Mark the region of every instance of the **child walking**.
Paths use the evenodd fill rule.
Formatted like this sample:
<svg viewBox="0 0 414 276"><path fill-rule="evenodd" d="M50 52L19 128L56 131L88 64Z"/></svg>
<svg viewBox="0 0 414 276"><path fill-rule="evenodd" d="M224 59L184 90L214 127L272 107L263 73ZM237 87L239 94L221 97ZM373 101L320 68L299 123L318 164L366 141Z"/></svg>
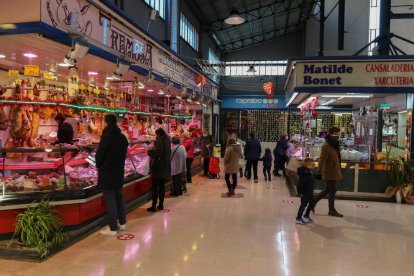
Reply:
<svg viewBox="0 0 414 276"><path fill-rule="evenodd" d="M259 160L262 161L263 161L263 171L265 179L265 181L271 181L271 174L272 158L272 153L270 148L267 148L266 147L264 156Z"/></svg>
<svg viewBox="0 0 414 276"><path fill-rule="evenodd" d="M314 200L313 201L314 186L314 182L312 172L315 162L309 158L305 158L304 162L302 167L298 168L297 172L299 176L298 189L298 193L301 197L301 202L296 219L296 223L304 225L303 224L311 223L314 221L310 217L310 213L312 209ZM305 215L302 217L305 210L306 207Z"/></svg>

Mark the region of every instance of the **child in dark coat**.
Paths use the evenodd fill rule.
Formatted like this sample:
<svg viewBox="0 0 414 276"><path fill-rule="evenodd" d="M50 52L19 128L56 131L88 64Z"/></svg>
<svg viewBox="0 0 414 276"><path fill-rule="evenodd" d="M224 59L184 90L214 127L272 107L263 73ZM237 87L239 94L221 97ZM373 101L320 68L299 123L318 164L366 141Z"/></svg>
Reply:
<svg viewBox="0 0 414 276"><path fill-rule="evenodd" d="M302 167L298 168L297 172L299 176L299 180L297 188L298 188L298 193L301 197L301 202L296 219L297 224L305 224L314 222L310 217L310 213L312 209L313 205L314 182L312 172L313 167L314 169L314 162L311 158L306 158ZM304 216L302 217L306 207L307 207L306 211Z"/></svg>
<svg viewBox="0 0 414 276"><path fill-rule="evenodd" d="M265 179L265 181L271 181L271 173L270 173L272 165L272 154L271 149L267 148L265 150L265 155L259 160L262 161L263 161L263 171Z"/></svg>

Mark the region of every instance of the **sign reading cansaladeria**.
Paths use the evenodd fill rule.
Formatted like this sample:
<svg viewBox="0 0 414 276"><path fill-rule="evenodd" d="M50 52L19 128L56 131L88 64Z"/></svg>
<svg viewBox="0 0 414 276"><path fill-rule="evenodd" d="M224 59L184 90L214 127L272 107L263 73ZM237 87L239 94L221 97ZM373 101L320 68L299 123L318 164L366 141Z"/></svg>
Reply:
<svg viewBox="0 0 414 276"><path fill-rule="evenodd" d="M414 87L414 61L362 61L360 62L342 62L304 63L298 62L295 67L296 75L296 87Z"/></svg>

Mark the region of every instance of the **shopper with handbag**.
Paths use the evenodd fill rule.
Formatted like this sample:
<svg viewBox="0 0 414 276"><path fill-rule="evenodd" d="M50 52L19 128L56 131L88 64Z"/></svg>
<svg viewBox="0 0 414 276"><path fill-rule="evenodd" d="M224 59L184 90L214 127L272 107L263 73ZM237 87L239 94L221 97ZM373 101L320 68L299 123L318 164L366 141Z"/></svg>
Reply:
<svg viewBox="0 0 414 276"><path fill-rule="evenodd" d="M171 195L174 196L178 196L182 195L184 186L183 183L183 179L182 175L186 173L186 158L187 156L185 148L180 144L180 139L177 137L173 137L172 142L173 146L171 150L172 154L171 155L171 172L173 184L173 189Z"/></svg>

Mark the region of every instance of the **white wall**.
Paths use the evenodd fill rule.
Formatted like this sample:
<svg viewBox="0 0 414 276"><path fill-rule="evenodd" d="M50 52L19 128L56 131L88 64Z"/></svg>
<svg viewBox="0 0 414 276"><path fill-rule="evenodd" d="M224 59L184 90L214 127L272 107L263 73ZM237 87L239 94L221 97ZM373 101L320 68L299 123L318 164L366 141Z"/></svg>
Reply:
<svg viewBox="0 0 414 276"><path fill-rule="evenodd" d="M369 0L345 0L345 24L344 47L345 52L341 53L337 51L337 45L338 33L337 29L338 23L338 9L337 6L325 22L325 42L324 46L325 50L325 55L351 55L368 43L369 15ZM315 18L311 17L308 21L306 31L305 54L308 56L314 56L318 53L319 47L319 23ZM325 17L330 12L337 2L337 0L325 0ZM316 16L319 20L319 15Z"/></svg>
<svg viewBox="0 0 414 276"><path fill-rule="evenodd" d="M405 19L401 20L393 19L391 22L391 32L410 40L414 42L414 19ZM402 50L408 54L414 55L414 45L407 43L395 38L391 39L395 45ZM392 0L392 6L401 5L414 4L414 1L410 0ZM413 13L414 15L414 10L409 10L409 7L404 7L400 8L392 8L393 13Z"/></svg>

